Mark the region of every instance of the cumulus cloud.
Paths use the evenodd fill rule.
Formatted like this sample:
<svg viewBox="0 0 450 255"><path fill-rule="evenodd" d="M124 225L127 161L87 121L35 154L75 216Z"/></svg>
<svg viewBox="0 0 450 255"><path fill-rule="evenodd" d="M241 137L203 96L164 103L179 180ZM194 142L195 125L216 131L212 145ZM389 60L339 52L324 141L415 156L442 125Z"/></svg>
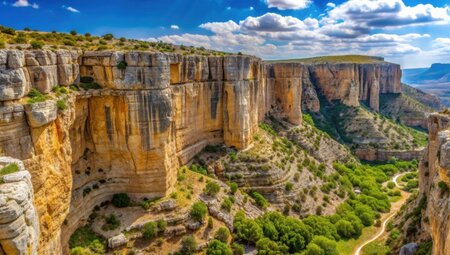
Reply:
<svg viewBox="0 0 450 255"><path fill-rule="evenodd" d="M231 20L230 20L226 22L210 22L202 24L198 27L208 30L209 30L217 34L220 34L232 32L239 30L240 26L235 22Z"/></svg>
<svg viewBox="0 0 450 255"><path fill-rule="evenodd" d="M40 6L36 3L31 3L27 0L18 0L12 4L12 6L17 7L31 7L35 9L38 9L39 7Z"/></svg>
<svg viewBox="0 0 450 255"><path fill-rule="evenodd" d="M77 9L70 6L67 6L63 5L62 8L74 13L79 13L81 12Z"/></svg>
<svg viewBox="0 0 450 255"><path fill-rule="evenodd" d="M210 22L199 25L199 27L211 32L211 35L193 34L186 34L165 36L153 39L176 44L199 46L225 51L235 52L239 51L267 58L285 58L337 54L357 54L380 55L384 57L401 61L426 54L431 55L444 49L450 49L450 38L438 38L428 45L435 47L430 52L422 49L417 45L423 45L424 40L432 41L429 34L408 33L404 34L395 34L393 28L421 25L436 25L449 23L450 10L446 7L437 7L421 4L413 6L407 6L400 0L349 0L341 4L329 3L325 12L317 18L310 18L300 19L296 17L282 15L270 12L256 17L250 16L240 21ZM291 9L295 7L285 5L281 8L281 3L291 3L295 1L267 1L268 4L279 4L280 8Z"/></svg>
<svg viewBox="0 0 450 255"><path fill-rule="evenodd" d="M308 8L312 2L311 0L266 0L266 4L267 4L269 8L276 8L280 10L290 10L288 9L296 10Z"/></svg>
<svg viewBox="0 0 450 255"><path fill-rule="evenodd" d="M179 28L179 26L177 25L171 25L170 28L176 30L180 29Z"/></svg>

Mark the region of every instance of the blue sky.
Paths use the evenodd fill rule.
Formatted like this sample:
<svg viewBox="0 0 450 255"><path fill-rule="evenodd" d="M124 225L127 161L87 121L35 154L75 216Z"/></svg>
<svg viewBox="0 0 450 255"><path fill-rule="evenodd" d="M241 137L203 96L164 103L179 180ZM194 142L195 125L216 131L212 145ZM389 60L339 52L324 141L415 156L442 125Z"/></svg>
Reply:
<svg viewBox="0 0 450 255"><path fill-rule="evenodd" d="M43 0L2 0L0 7L0 24L20 29L27 27L38 30L67 32L74 29L81 33L89 32L98 35L112 33L117 36L147 40L161 40L177 44L192 45L234 52L240 51L267 59L301 58L322 55L351 54L363 54L384 56L388 60L399 63L406 67L423 67L435 62L450 62L450 0L327 0L163 0L61 0L57 1Z"/></svg>

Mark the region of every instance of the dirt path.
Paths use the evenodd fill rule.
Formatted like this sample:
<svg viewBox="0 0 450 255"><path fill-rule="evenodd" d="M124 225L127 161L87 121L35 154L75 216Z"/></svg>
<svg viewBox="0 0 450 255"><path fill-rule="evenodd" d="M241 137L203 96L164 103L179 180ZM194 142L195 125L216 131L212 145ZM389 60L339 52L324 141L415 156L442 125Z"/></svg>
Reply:
<svg viewBox="0 0 450 255"><path fill-rule="evenodd" d="M401 196L400 200L397 201L392 204L390 212L382 215L381 219L382 223L381 227L377 232L375 236L359 245L355 250L353 254L354 255L360 255L363 248L370 243L376 240L384 234L386 229L387 224L392 217L399 211L401 207L406 201L410 195L411 194L402 190L401 191ZM392 179L392 180L399 189L401 187L400 186L397 181L399 177L408 173L407 171L406 173L402 173L395 175Z"/></svg>

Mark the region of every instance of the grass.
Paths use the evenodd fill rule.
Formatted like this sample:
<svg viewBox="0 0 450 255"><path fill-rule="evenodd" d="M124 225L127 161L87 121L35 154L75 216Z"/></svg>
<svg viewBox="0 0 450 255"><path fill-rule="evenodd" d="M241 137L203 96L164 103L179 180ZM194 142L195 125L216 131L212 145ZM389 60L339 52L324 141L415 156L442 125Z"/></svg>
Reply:
<svg viewBox="0 0 450 255"><path fill-rule="evenodd" d="M50 97L46 95L44 95L40 92L34 88L28 93L29 100L28 98L28 103L31 104L37 103L39 102L43 102L49 99L50 99Z"/></svg>
<svg viewBox="0 0 450 255"><path fill-rule="evenodd" d="M88 224L84 226L79 228L74 232L70 238L69 243L69 247L71 250L71 254L104 254L106 244L106 240L94 232Z"/></svg>
<svg viewBox="0 0 450 255"><path fill-rule="evenodd" d="M373 226L362 229L362 233L361 236L357 239L341 239L341 240L337 242L337 248L339 252L340 255L351 255L356 247L376 234L377 230L377 228Z"/></svg>
<svg viewBox="0 0 450 255"><path fill-rule="evenodd" d="M2 177L5 175L17 172L19 171L19 166L15 163L11 163L1 169L0 169L0 183L3 183L3 178L1 178Z"/></svg>
<svg viewBox="0 0 450 255"><path fill-rule="evenodd" d="M289 63L290 62L311 63L325 63L329 62L334 63L377 63L384 62L384 59L378 57L361 55L339 55L335 56L323 56L310 58L298 59L276 60L270 62L285 62Z"/></svg>
<svg viewBox="0 0 450 255"><path fill-rule="evenodd" d="M384 245L384 242L376 241L373 242L365 246L362 250L361 254L366 255L385 255L390 254L390 249L388 246Z"/></svg>

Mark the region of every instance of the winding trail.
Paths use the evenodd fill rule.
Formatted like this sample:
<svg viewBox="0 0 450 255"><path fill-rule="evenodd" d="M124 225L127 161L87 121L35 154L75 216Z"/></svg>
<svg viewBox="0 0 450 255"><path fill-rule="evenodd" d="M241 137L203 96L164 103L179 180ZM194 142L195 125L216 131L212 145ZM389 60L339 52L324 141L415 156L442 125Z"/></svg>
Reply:
<svg viewBox="0 0 450 255"><path fill-rule="evenodd" d="M381 227L377 232L375 236L359 245L358 246L355 250L353 254L354 255L360 255L363 248L370 243L376 240L384 234L386 229L387 224L392 217L399 211L401 207L406 201L410 194L410 193L401 190L401 199L398 201L392 204L392 207L390 212L385 214L381 217L382 221L382 223ZM395 175L391 180L395 183L396 187L400 188L400 186L397 181L399 177L408 173L410 172L406 172L404 173L400 173Z"/></svg>

